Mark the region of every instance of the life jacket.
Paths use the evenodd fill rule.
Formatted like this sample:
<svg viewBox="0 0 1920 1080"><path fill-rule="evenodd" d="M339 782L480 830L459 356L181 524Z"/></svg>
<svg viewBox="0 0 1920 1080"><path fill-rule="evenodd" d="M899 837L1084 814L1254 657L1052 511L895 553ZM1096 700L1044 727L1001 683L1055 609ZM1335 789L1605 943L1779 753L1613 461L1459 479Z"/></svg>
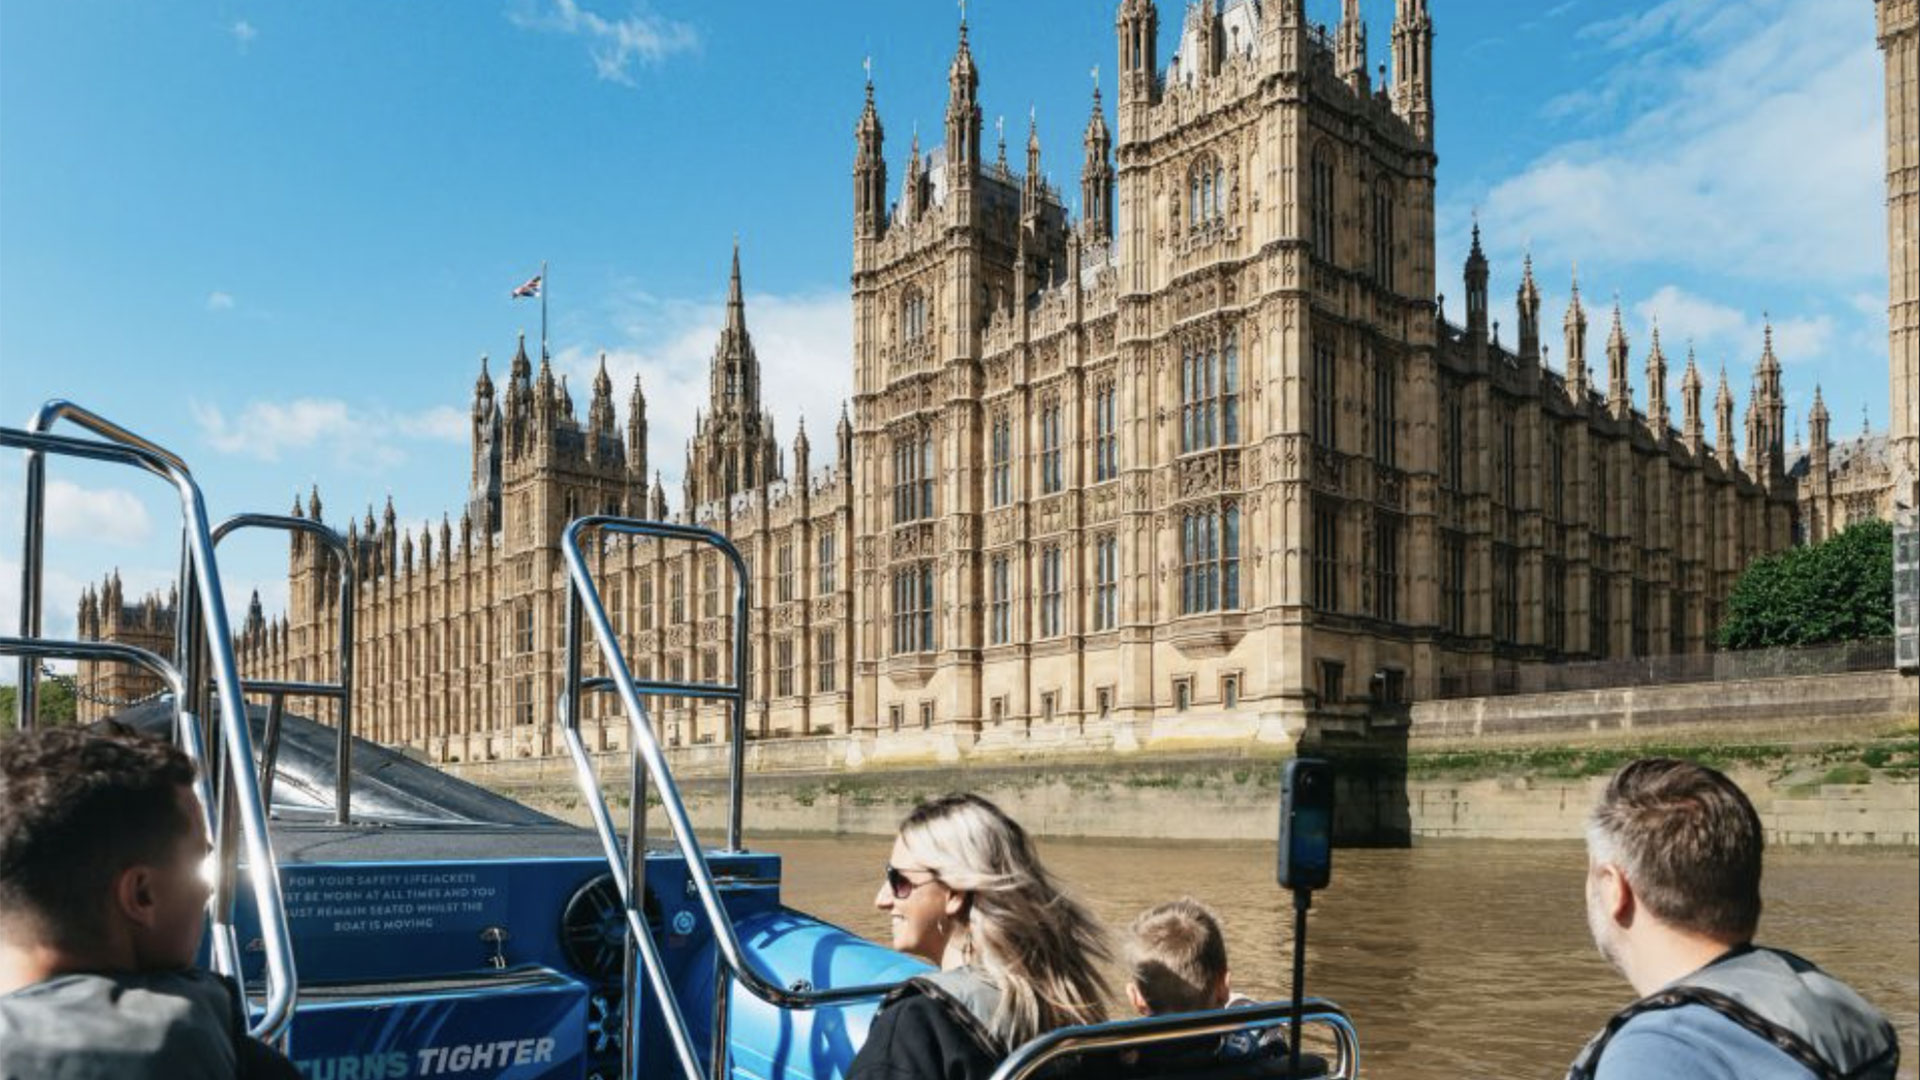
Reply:
<svg viewBox="0 0 1920 1080"><path fill-rule="evenodd" d="M1005 1056L1010 1050L994 1033L993 1018L1002 998L1002 991L980 968L968 966L915 977L891 991L886 999L888 1003L912 993L919 993L940 1003L948 1014L989 1054L996 1057Z"/></svg>
<svg viewBox="0 0 1920 1080"><path fill-rule="evenodd" d="M1581 1052L1568 1072L1568 1080L1592 1080L1607 1044L1631 1019L1648 1012L1691 1005L1706 1006L1771 1044L1822 1080L1893 1080L1899 1061L1899 1046L1891 1023L1859 994L1805 959L1784 951L1744 945L1618 1012Z"/></svg>

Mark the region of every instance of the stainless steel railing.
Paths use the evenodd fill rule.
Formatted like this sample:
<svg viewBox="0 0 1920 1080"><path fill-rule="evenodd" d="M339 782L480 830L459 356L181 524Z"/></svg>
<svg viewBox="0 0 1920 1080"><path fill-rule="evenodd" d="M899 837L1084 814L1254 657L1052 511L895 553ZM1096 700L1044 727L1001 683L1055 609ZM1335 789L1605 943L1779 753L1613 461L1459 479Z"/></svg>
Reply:
<svg viewBox="0 0 1920 1080"><path fill-rule="evenodd" d="M717 954L711 1075L717 1080L728 1077L728 1004L733 980L762 1001L782 1008L805 1009L877 997L892 989L893 983L801 991L785 987L758 970L741 945L641 699L642 694L728 701L732 706L728 850L739 850L744 776L745 711L749 701L747 653L750 599L744 561L724 536L707 529L601 515L577 519L563 532L561 546L570 579L565 623L565 686L561 702L563 730L579 784L626 909L630 942L657 997L686 1080L702 1080L697 1053L661 958L646 928L643 911L646 778L655 783L675 841L714 936ZM732 682L636 680L631 673L580 546L580 535L589 532L681 540L710 547L728 560L734 572ZM587 688L610 689L619 695L630 726L633 785L628 841L623 850L580 732L580 699ZM589 683L582 678L583 623L590 624L608 675ZM624 990L629 1030L637 1021L639 973L629 970ZM638 1062L629 1055L624 1075L638 1077Z"/></svg>
<svg viewBox="0 0 1920 1080"><path fill-rule="evenodd" d="M334 683L275 680L242 680L243 693L264 693L270 698L259 767L262 804L270 809L286 697L292 696L328 699L339 702L336 732L335 824L345 825L350 822L354 619L356 593L354 564L345 540L338 532L313 519L267 514L240 514L226 520L212 531L214 545L241 528L263 528L308 535L326 546L338 563L340 576L337 599L338 677Z"/></svg>
<svg viewBox="0 0 1920 1080"><path fill-rule="evenodd" d="M1277 1025L1292 1016L1292 1002L1286 1001L1202 1012L1157 1016L1058 1029L1025 1043L1000 1064L989 1080L1027 1080L1061 1058L1087 1052L1135 1049L1174 1040L1227 1035L1267 1020ZM1322 999L1310 998L1304 1000L1301 1022L1330 1030L1336 1055L1326 1075L1334 1080L1353 1080L1359 1072L1359 1050L1357 1034L1348 1015L1338 1006Z"/></svg>
<svg viewBox="0 0 1920 1080"><path fill-rule="evenodd" d="M182 461L170 452L70 402L52 401L38 411L32 432L0 427L0 445L26 451L26 482L20 642L28 647L41 644L41 586L44 566L45 457L48 453L140 468L170 482L180 500L182 517L182 583L176 629L177 680L173 680L178 714L192 717L196 734L201 722L215 723L202 704L208 664L219 705L218 738L186 740L184 747L215 791L207 806L216 846L235 855L243 847L250 866L249 882L260 925L267 977L262 1017L250 1026L250 1033L263 1040L280 1042L290 1022L297 996L296 978L280 883L253 764L251 740L203 495ZM218 969L239 979L241 953L231 911L212 911L213 955ZM21 729L31 726L36 713L37 659L20 649L19 705ZM103 442L50 434L44 430L63 417L112 441Z"/></svg>

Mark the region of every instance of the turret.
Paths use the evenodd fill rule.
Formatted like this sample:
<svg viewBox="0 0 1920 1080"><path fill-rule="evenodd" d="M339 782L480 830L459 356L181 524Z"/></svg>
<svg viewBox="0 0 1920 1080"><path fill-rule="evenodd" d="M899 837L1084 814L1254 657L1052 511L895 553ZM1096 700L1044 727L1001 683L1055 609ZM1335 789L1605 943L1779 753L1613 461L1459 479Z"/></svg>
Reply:
<svg viewBox="0 0 1920 1080"><path fill-rule="evenodd" d="M1647 417L1656 440L1664 440L1669 433L1670 419L1667 397L1667 365L1661 346L1659 331L1657 323L1652 328L1650 350L1647 358L1645 373L1648 395Z"/></svg>
<svg viewBox="0 0 1920 1080"><path fill-rule="evenodd" d="M1488 295L1489 265L1481 245L1480 229L1476 221L1473 227L1470 252L1465 264L1464 275L1467 294L1467 331L1470 345L1480 359L1484 360L1484 350L1488 337Z"/></svg>
<svg viewBox="0 0 1920 1080"><path fill-rule="evenodd" d="M1702 414L1702 381L1697 366L1694 351L1690 344L1688 349L1687 364L1682 383L1684 418L1683 435L1690 453L1698 457L1704 446L1704 424Z"/></svg>
<svg viewBox="0 0 1920 1080"><path fill-rule="evenodd" d="M1588 322L1581 302L1576 272L1572 282L1571 296L1564 320L1566 368L1565 373L1568 390L1576 407L1584 407L1588 399L1590 384L1585 347Z"/></svg>
<svg viewBox="0 0 1920 1080"><path fill-rule="evenodd" d="M648 517L652 520L666 522L669 517L669 509L663 483L660 475L656 471L649 497Z"/></svg>
<svg viewBox="0 0 1920 1080"><path fill-rule="evenodd" d="M724 410L757 411L759 399L757 382L758 368L745 324L744 305L738 242L733 249L725 323L710 368L710 401L717 414Z"/></svg>
<svg viewBox="0 0 1920 1080"><path fill-rule="evenodd" d="M1830 443L1830 415L1824 403L1820 387L1816 385L1813 402L1808 417L1808 427L1810 442L1811 472L1815 478L1828 476L1828 454Z"/></svg>
<svg viewBox="0 0 1920 1080"><path fill-rule="evenodd" d="M612 398L612 384L607 368L606 353L602 351L599 357L599 365L593 383L593 392L588 417L589 438L588 443L590 453L596 453L601 440L612 440L616 435L617 428L615 408Z"/></svg>
<svg viewBox="0 0 1920 1080"><path fill-rule="evenodd" d="M950 69L950 94L946 114L946 164L949 186L956 189L970 187L979 167L979 147L981 115L977 101L978 75L969 47L966 21L960 22L958 47Z"/></svg>
<svg viewBox="0 0 1920 1080"><path fill-rule="evenodd" d="M853 173L854 182L855 232L857 238L877 238L885 231L887 182L886 167L883 151L883 130L875 103L873 82L869 76L866 83L864 104L856 129L856 154Z"/></svg>
<svg viewBox="0 0 1920 1080"><path fill-rule="evenodd" d="M637 487L644 483L647 470L647 404L642 387L640 375L636 374L630 395L626 436L626 465L629 482Z"/></svg>
<svg viewBox="0 0 1920 1080"><path fill-rule="evenodd" d="M1516 303L1518 318L1518 356L1523 363L1537 365L1540 361L1539 315L1541 299L1532 271L1530 254L1525 257L1523 264L1523 278L1517 292Z"/></svg>
<svg viewBox="0 0 1920 1080"><path fill-rule="evenodd" d="M1431 141L1433 132L1433 105L1431 72L1432 26L1426 0L1397 0L1392 32L1392 44L1394 87L1393 104L1396 113L1406 119L1420 138Z"/></svg>
<svg viewBox="0 0 1920 1080"><path fill-rule="evenodd" d="M1096 85L1093 94L1092 110L1083 141L1085 149L1081 187L1081 201L1085 233L1090 240L1108 239L1112 234L1113 216L1114 174L1110 161L1111 138L1104 119L1100 93Z"/></svg>
<svg viewBox="0 0 1920 1080"><path fill-rule="evenodd" d="M1763 351L1756 368L1756 409L1761 438L1762 471L1756 475L1770 482L1778 482L1784 478L1785 451L1785 403L1780 362L1774 350L1770 320L1765 326Z"/></svg>
<svg viewBox="0 0 1920 1080"><path fill-rule="evenodd" d="M1734 435L1734 402L1724 363L1720 371L1720 378L1715 402L1716 424L1716 456L1723 469L1731 473L1738 468Z"/></svg>
<svg viewBox="0 0 1920 1080"><path fill-rule="evenodd" d="M1037 222L1041 212L1044 184L1041 161L1041 148L1037 133L1037 113L1030 110L1029 125L1029 135L1026 151L1026 171L1023 190L1023 217L1029 222Z"/></svg>
<svg viewBox="0 0 1920 1080"><path fill-rule="evenodd" d="M1144 119L1143 110L1155 101L1158 90L1157 40L1157 12L1154 0L1123 0L1116 18L1119 62L1119 92L1117 110L1123 139L1138 135L1132 128L1136 115Z"/></svg>
<svg viewBox="0 0 1920 1080"><path fill-rule="evenodd" d="M836 451L837 465L842 483L850 482L852 471L853 449L853 430L847 410L844 404L836 430Z"/></svg>
<svg viewBox="0 0 1920 1080"><path fill-rule="evenodd" d="M318 492L317 483L310 488L307 517L316 522L322 521L322 502Z"/></svg>
<svg viewBox="0 0 1920 1080"><path fill-rule="evenodd" d="M792 447L793 459L792 478L800 494L804 496L807 490L810 465L810 444L806 434L804 416L799 421Z"/></svg>
<svg viewBox="0 0 1920 1080"><path fill-rule="evenodd" d="M1622 323L1621 309L1617 297L1613 306L1611 324L1606 349L1608 360L1608 409L1610 414L1620 421L1630 418L1632 411L1632 394L1628 369L1629 351Z"/></svg>
<svg viewBox="0 0 1920 1080"><path fill-rule="evenodd" d="M1358 0L1343 0L1341 20L1338 27L1336 41L1336 69L1340 77L1355 93L1364 95L1369 92L1366 31Z"/></svg>

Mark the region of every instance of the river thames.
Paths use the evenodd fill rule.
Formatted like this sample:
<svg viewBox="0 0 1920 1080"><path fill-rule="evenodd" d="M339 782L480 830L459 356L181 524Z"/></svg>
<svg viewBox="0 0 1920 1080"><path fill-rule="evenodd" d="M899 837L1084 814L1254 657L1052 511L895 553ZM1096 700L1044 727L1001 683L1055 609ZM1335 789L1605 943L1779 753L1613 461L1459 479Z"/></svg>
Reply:
<svg viewBox="0 0 1920 1080"><path fill-rule="evenodd" d="M1306 991L1341 1003L1354 1018L1361 1038L1363 1075L1376 1078L1559 1077L1584 1040L1633 995L1592 946L1583 914L1584 851L1580 843L1423 841L1411 849L1338 851L1332 888L1317 896L1310 916ZM1852 984L1889 1015L1902 1036L1902 1077L1915 1077L1920 1063L1920 854L1910 850L1780 847L1768 851L1760 941L1801 953ZM1227 933L1234 988L1258 998L1280 998L1290 991L1292 902L1274 886L1272 844L1042 840L1041 857L1118 932L1152 903L1189 893L1215 907ZM884 943L886 926L872 904L890 841L879 837L766 837L753 846L785 855L785 902Z"/></svg>

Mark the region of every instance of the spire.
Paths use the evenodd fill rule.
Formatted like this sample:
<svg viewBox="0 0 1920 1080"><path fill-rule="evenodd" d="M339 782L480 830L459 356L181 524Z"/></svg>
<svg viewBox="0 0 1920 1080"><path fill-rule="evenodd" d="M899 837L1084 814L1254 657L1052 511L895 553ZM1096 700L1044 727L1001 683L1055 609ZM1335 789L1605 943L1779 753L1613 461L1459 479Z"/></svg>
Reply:
<svg viewBox="0 0 1920 1080"><path fill-rule="evenodd" d="M1810 442L1810 452L1816 461L1825 462L1830 444L1830 415L1824 403L1820 386L1817 383L1808 419L1808 427ZM1816 474L1824 474L1826 470L1818 467Z"/></svg>
<svg viewBox="0 0 1920 1080"><path fill-rule="evenodd" d="M1044 188L1041 160L1041 147L1037 132L1037 111L1030 107L1029 124L1029 135L1026 148L1026 173L1023 191L1024 215L1036 218L1040 214L1041 198Z"/></svg>
<svg viewBox="0 0 1920 1080"><path fill-rule="evenodd" d="M322 502L318 492L317 483L311 487L308 503L308 516L312 521L322 521Z"/></svg>
<svg viewBox="0 0 1920 1080"><path fill-rule="evenodd" d="M959 29L958 47L950 69L950 93L946 116L946 144L949 179L956 187L969 185L978 168L978 154L981 116L977 101L978 75L970 50L966 22L963 14Z"/></svg>
<svg viewBox="0 0 1920 1080"><path fill-rule="evenodd" d="M1517 292L1516 302L1519 320L1519 333L1518 348L1520 357L1523 361L1537 365L1540 357L1539 324L1540 295L1533 274L1531 257L1529 252L1523 260L1523 277Z"/></svg>
<svg viewBox="0 0 1920 1080"><path fill-rule="evenodd" d="M525 332L521 330L518 334L516 352L511 363L510 378L517 381L526 379L531 373L530 361L525 346Z"/></svg>
<svg viewBox="0 0 1920 1080"><path fill-rule="evenodd" d="M884 152L884 133L875 102L870 60L867 67L864 105L856 127L855 196L856 236L876 237L884 231L886 224L885 202L887 185Z"/></svg>
<svg viewBox="0 0 1920 1080"><path fill-rule="evenodd" d="M1657 320L1652 327L1650 349L1646 364L1646 377L1648 397L1648 419L1657 439L1665 438L1669 429L1669 416L1666 393L1667 371L1666 361L1661 346Z"/></svg>
<svg viewBox="0 0 1920 1080"><path fill-rule="evenodd" d="M1715 402L1716 426L1716 456L1722 468L1731 471L1737 466L1733 425L1734 401L1724 362L1720 369L1719 382Z"/></svg>
<svg viewBox="0 0 1920 1080"><path fill-rule="evenodd" d="M476 411L478 411L478 403L483 400L490 402L494 395L494 385L490 377L488 356L484 352L480 359L480 371L475 386Z"/></svg>
<svg viewBox="0 0 1920 1080"><path fill-rule="evenodd" d="M1689 344L1686 367L1682 382L1684 425L1683 432L1690 449L1697 454L1703 444L1704 430L1701 408L1702 381L1697 366L1693 347Z"/></svg>
<svg viewBox="0 0 1920 1080"><path fill-rule="evenodd" d="M1366 28L1361 14L1359 0L1343 0L1342 17L1337 30L1336 53L1337 73L1355 93L1364 94L1368 92Z"/></svg>
<svg viewBox="0 0 1920 1080"><path fill-rule="evenodd" d="M1084 137L1085 159L1083 164L1081 200L1083 221L1088 235L1096 239L1107 239L1112 231L1113 170L1109 163L1111 137L1105 122L1100 92L1096 84L1093 92L1091 113Z"/></svg>
<svg viewBox="0 0 1920 1080"><path fill-rule="evenodd" d="M1470 338L1484 344L1488 327L1488 313L1487 308L1488 294L1489 266L1482 247L1480 230L1476 215L1472 230L1471 246L1464 273L1467 295L1467 328Z"/></svg>
<svg viewBox="0 0 1920 1080"><path fill-rule="evenodd" d="M1424 140L1432 140L1433 104L1431 69L1432 27L1426 0L1396 0L1392 29L1393 105L1395 112L1407 121L1417 136Z"/></svg>
<svg viewBox="0 0 1920 1080"><path fill-rule="evenodd" d="M612 394L612 383L607 368L606 353L602 350L599 357L599 365L593 383L593 391L588 418L589 430L597 436L610 438L614 435L616 427L616 417ZM598 453L597 439L589 443L589 452Z"/></svg>
<svg viewBox="0 0 1920 1080"><path fill-rule="evenodd" d="M1632 393L1628 366L1629 352L1622 322L1620 303L1616 295L1613 306L1611 324L1606 348L1608 360L1608 395L1609 409L1616 419L1624 420L1630 417L1632 409Z"/></svg>
<svg viewBox="0 0 1920 1080"><path fill-rule="evenodd" d="M1570 301L1564 317L1566 381L1575 404L1582 405L1586 402L1590 388L1586 360L1585 344L1588 322L1580 296L1576 266L1572 281Z"/></svg>
<svg viewBox="0 0 1920 1080"><path fill-rule="evenodd" d="M629 476L643 481L647 468L647 403L643 390L640 376L636 373L629 399L626 440L626 463Z"/></svg>

